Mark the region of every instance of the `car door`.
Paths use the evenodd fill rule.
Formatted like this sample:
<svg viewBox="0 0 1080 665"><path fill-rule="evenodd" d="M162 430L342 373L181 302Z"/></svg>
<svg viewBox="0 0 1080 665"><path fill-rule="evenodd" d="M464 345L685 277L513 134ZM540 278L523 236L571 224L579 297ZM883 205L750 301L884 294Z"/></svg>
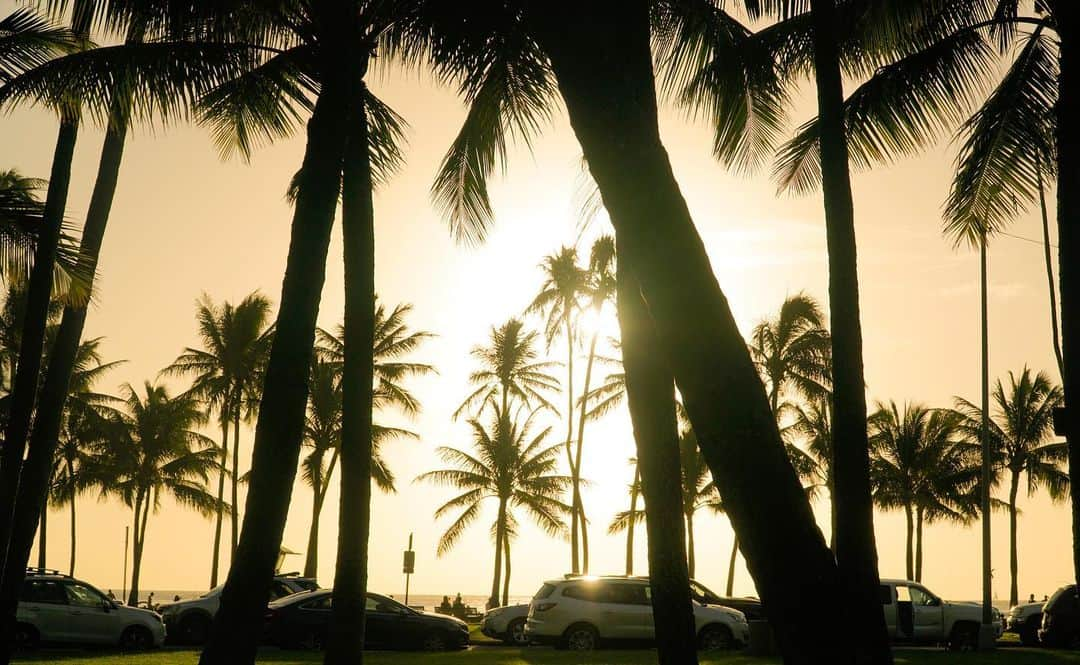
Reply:
<svg viewBox="0 0 1080 665"><path fill-rule="evenodd" d="M79 582L65 582L63 586L67 601L67 618L68 628L74 640L87 643L109 644L118 643L122 629L118 613L110 610L106 610L107 599L97 591L86 585Z"/></svg>
<svg viewBox="0 0 1080 665"><path fill-rule="evenodd" d="M296 609L292 629L295 634L291 637L302 642L310 637L316 638L325 645L327 630L330 620L332 605L332 595L328 593L315 599L301 603Z"/></svg>
<svg viewBox="0 0 1080 665"><path fill-rule="evenodd" d="M944 639L944 620L942 602L925 588L912 585L909 589L913 611L913 618L914 640L921 642L937 642Z"/></svg>
<svg viewBox="0 0 1080 665"><path fill-rule="evenodd" d="M880 584L880 594L887 631L890 639L894 641L897 637L897 601L895 589L891 584Z"/></svg>
<svg viewBox="0 0 1080 665"><path fill-rule="evenodd" d="M650 637L649 627L652 623L651 607L645 592L645 585L639 583L608 580L604 582L598 590L597 599L600 605L601 621L600 629L602 636L618 639L642 640Z"/></svg>
<svg viewBox="0 0 1080 665"><path fill-rule="evenodd" d="M67 597L60 581L52 579L30 579L25 582L20 599L18 610L19 619L31 624L38 632L41 640L47 642L63 642L74 641L67 619Z"/></svg>
<svg viewBox="0 0 1080 665"><path fill-rule="evenodd" d="M399 645L405 636L398 623L399 618L384 601L385 599L375 594L368 594L366 602L365 639L365 649L389 649Z"/></svg>

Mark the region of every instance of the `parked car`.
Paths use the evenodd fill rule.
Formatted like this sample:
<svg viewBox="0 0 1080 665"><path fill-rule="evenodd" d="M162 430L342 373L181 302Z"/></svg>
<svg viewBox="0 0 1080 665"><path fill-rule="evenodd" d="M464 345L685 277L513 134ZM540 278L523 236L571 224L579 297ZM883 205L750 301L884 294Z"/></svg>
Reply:
<svg viewBox="0 0 1080 665"><path fill-rule="evenodd" d="M1080 603L1077 599L1076 585L1067 585L1057 590L1044 605L1042 624L1038 634L1040 642L1046 646L1058 648L1065 648L1073 646L1080 642Z"/></svg>
<svg viewBox="0 0 1080 665"><path fill-rule="evenodd" d="M59 643L115 645L127 650L142 650L160 646L164 643L166 632L161 616L154 611L119 605L90 584L55 571L29 568L20 593L16 616L15 644L17 648L32 648L41 643Z"/></svg>
<svg viewBox="0 0 1080 665"><path fill-rule="evenodd" d="M485 613L481 622L481 633L491 638L500 640L511 646L527 646L530 642L525 633L525 626L527 619L530 605L526 603L509 606L494 608Z"/></svg>
<svg viewBox="0 0 1080 665"><path fill-rule="evenodd" d="M1005 631L1014 633L1018 635L1022 644L1026 646L1033 646L1039 644L1038 632L1042 623L1044 601L1016 605L1011 608L1006 616Z"/></svg>
<svg viewBox="0 0 1080 665"><path fill-rule="evenodd" d="M751 597L726 597L720 596L695 580L690 580L691 598L704 605L718 605L741 611L749 622L766 620L763 605L759 599Z"/></svg>
<svg viewBox="0 0 1080 665"><path fill-rule="evenodd" d="M883 579L880 586L884 613L888 631L893 641L906 643L945 644L952 650L975 650L978 646L982 612L981 604L944 601L920 584L912 581ZM997 608L992 608L996 636L1000 637L1003 631L1001 615Z"/></svg>
<svg viewBox="0 0 1080 665"><path fill-rule="evenodd" d="M586 577L569 576L565 579L546 581L531 601L525 631L530 641L578 650L594 649L601 641L647 642L655 638L650 589L647 578L622 576ZM745 615L738 610L694 601L693 609L699 649L708 650L746 646L749 641L749 628Z"/></svg>
<svg viewBox="0 0 1080 665"><path fill-rule="evenodd" d="M220 604L220 596L224 585L219 585L197 598L161 605L160 610L168 630L169 641L181 644L203 644L208 637L211 624ZM275 575L271 586L269 600L272 601L298 592L318 589L318 584L314 579L301 576L297 573Z"/></svg>
<svg viewBox="0 0 1080 665"><path fill-rule="evenodd" d="M390 598L374 593L368 593L366 608L365 649L442 650L463 648L469 644L469 631L466 623L453 617L416 611ZM320 649L324 645L331 614L332 591L320 589L291 595L270 603L266 612L265 641L284 648L297 648Z"/></svg>

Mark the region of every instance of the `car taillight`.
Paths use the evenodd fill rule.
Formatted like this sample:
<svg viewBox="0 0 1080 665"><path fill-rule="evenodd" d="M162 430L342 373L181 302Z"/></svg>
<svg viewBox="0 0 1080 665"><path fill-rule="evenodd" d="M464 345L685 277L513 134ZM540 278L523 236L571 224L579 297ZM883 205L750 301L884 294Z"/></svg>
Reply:
<svg viewBox="0 0 1080 665"><path fill-rule="evenodd" d="M543 602L535 605L535 612L543 612L551 609L555 607L557 603L551 602Z"/></svg>

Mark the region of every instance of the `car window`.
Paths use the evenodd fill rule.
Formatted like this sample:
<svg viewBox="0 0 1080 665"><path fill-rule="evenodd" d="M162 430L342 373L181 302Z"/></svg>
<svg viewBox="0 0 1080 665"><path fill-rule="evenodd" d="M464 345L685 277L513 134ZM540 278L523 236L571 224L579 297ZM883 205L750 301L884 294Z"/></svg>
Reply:
<svg viewBox="0 0 1080 665"><path fill-rule="evenodd" d="M301 605L301 609L316 610L330 610L332 607L332 594L328 594Z"/></svg>
<svg viewBox="0 0 1080 665"><path fill-rule="evenodd" d="M29 580L24 585L20 600L28 602L55 604L67 604L67 595L59 582L52 580L42 580Z"/></svg>
<svg viewBox="0 0 1080 665"><path fill-rule="evenodd" d="M649 603L649 599L646 593L646 586L639 584L611 583L605 585L600 595L600 602L625 605L643 605Z"/></svg>
<svg viewBox="0 0 1080 665"><path fill-rule="evenodd" d="M884 584L879 586L881 601L883 605L891 605L893 602L893 596L892 587Z"/></svg>
<svg viewBox="0 0 1080 665"><path fill-rule="evenodd" d="M690 581L691 597L700 603L705 604L722 604L721 599L714 593L696 581Z"/></svg>
<svg viewBox="0 0 1080 665"><path fill-rule="evenodd" d="M579 583L567 585L562 591L563 596L569 598L592 602L598 602L599 589L600 583Z"/></svg>
<svg viewBox="0 0 1080 665"><path fill-rule="evenodd" d="M925 590L917 587L910 587L909 591L912 603L916 605L928 607L935 606L937 603L935 597Z"/></svg>
<svg viewBox="0 0 1080 665"><path fill-rule="evenodd" d="M544 583L534 596L534 599L545 599L549 597L555 589L554 585Z"/></svg>
<svg viewBox="0 0 1080 665"><path fill-rule="evenodd" d="M905 586L897 586L896 590L898 602L911 602L911 597L909 587Z"/></svg>
<svg viewBox="0 0 1080 665"><path fill-rule="evenodd" d="M64 586L68 603L71 605L81 607L95 607L100 608L105 599L97 592L82 584L75 583L71 583Z"/></svg>
<svg viewBox="0 0 1080 665"><path fill-rule="evenodd" d="M276 581L272 583L270 594L270 600L275 600L291 594L293 593L292 589L280 581Z"/></svg>
<svg viewBox="0 0 1080 665"><path fill-rule="evenodd" d="M407 609L405 606L391 599L371 594L367 597L366 607L368 611L374 611L386 613L399 613Z"/></svg>
<svg viewBox="0 0 1080 665"><path fill-rule="evenodd" d="M293 580L293 583L300 588L306 590L314 590L318 588L317 583L313 580L308 579L304 578L298 578Z"/></svg>

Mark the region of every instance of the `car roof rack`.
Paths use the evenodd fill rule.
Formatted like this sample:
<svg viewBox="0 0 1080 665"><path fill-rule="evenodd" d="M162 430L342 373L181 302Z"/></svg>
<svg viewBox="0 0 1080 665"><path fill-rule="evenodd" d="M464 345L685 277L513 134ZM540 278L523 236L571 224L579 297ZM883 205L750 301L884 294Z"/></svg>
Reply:
<svg viewBox="0 0 1080 665"><path fill-rule="evenodd" d="M26 574L31 575L50 575L64 577L66 578L71 576L58 571L59 570L37 567L26 567Z"/></svg>

